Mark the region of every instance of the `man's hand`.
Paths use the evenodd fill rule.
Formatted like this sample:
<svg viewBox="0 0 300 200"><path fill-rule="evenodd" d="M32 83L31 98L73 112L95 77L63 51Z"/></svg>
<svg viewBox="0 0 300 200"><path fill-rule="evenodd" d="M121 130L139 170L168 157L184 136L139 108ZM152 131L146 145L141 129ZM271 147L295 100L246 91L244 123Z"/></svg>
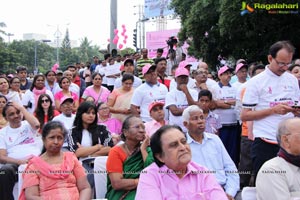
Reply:
<svg viewBox="0 0 300 200"><path fill-rule="evenodd" d="M287 114L289 112L293 112L294 110L295 109L285 104L279 104L271 108L274 114L278 114L283 115Z"/></svg>

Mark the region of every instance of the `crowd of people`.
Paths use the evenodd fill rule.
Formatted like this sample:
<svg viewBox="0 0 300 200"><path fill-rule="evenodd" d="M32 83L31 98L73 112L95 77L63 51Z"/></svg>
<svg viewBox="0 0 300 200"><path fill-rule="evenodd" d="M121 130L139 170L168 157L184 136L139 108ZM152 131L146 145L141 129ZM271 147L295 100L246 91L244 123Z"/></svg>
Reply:
<svg viewBox="0 0 300 200"><path fill-rule="evenodd" d="M113 57L107 53L101 61L94 55L92 64L67 66L65 71L57 70L35 75L32 80L27 77L27 68L23 66L16 67L16 73L12 76L1 75L0 80L0 196L8 200L14 199L12 192L15 184L18 180L18 165L27 164L23 175L23 184L19 199L95 199L94 162L98 156L108 156L106 166L108 176L106 199L153 199L154 195L156 199L225 199L233 200L244 187L255 186L257 191L257 199L287 199L300 196L299 172L300 142L299 126L300 108L300 59L293 60L295 48L289 41L279 41L270 46L267 66L257 62L249 63L244 59L239 59L234 67L223 65L217 72L217 78L210 77L211 69L203 60L195 66L183 59L177 65L171 65L169 59L162 57L162 49L159 49L155 58L149 58L147 49L128 55Z"/></svg>

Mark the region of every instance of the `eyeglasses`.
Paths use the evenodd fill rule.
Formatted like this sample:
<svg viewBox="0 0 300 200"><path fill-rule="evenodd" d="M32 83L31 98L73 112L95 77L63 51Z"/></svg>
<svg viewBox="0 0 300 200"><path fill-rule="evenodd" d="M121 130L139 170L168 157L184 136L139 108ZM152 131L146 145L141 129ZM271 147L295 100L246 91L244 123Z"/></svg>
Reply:
<svg viewBox="0 0 300 200"><path fill-rule="evenodd" d="M47 99L42 99L41 102L43 103L47 103L51 100Z"/></svg>
<svg viewBox="0 0 300 200"><path fill-rule="evenodd" d="M275 61L278 66L280 67L289 66L287 67L291 66L291 63L278 62L275 57L274 59Z"/></svg>
<svg viewBox="0 0 300 200"><path fill-rule="evenodd" d="M108 107L102 107L104 108L99 108L99 110L108 110L110 108Z"/></svg>
<svg viewBox="0 0 300 200"><path fill-rule="evenodd" d="M135 125L137 126L132 126L128 128L140 129L140 128L144 130L145 130L145 126L143 125Z"/></svg>
<svg viewBox="0 0 300 200"><path fill-rule="evenodd" d="M196 71L196 74L199 75L205 74L206 76L208 73L209 72L197 71Z"/></svg>

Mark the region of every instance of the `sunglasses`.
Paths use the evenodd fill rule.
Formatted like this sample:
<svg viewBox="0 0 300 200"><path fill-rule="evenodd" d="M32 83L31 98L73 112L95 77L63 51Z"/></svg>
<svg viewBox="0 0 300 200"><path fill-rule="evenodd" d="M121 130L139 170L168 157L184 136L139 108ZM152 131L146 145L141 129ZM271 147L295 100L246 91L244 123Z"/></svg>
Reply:
<svg viewBox="0 0 300 200"><path fill-rule="evenodd" d="M41 99L41 103L45 103L46 102L47 103L51 100L47 99L43 99L42 101Z"/></svg>

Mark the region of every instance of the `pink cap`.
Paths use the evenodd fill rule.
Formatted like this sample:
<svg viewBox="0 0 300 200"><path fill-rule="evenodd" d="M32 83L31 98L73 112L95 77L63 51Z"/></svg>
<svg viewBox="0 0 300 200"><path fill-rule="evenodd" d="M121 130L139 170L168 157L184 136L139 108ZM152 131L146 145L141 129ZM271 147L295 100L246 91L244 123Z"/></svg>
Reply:
<svg viewBox="0 0 300 200"><path fill-rule="evenodd" d="M61 98L60 101L60 105L64 104L66 101L70 101L72 104L74 101L74 99L73 98L68 96L65 96Z"/></svg>
<svg viewBox="0 0 300 200"><path fill-rule="evenodd" d="M220 68L218 72L218 76L219 76L225 72L229 70L232 71L233 71L233 69L228 67L229 66L224 66Z"/></svg>
<svg viewBox="0 0 300 200"><path fill-rule="evenodd" d="M154 68L154 71L156 69L156 65L147 64L142 68L142 72L143 76L151 69L149 68Z"/></svg>
<svg viewBox="0 0 300 200"><path fill-rule="evenodd" d="M190 75L188 70L185 68L180 68L178 67L175 72L175 77L181 76L182 75L189 76Z"/></svg>
<svg viewBox="0 0 300 200"><path fill-rule="evenodd" d="M148 111L151 112L151 111L155 106L159 105L164 106L164 102L160 101L155 101L151 103L148 107Z"/></svg>
<svg viewBox="0 0 300 200"><path fill-rule="evenodd" d="M179 64L178 68L184 68L188 66L192 66L192 64L191 64L186 61L181 61Z"/></svg>
<svg viewBox="0 0 300 200"><path fill-rule="evenodd" d="M243 63L239 63L236 67L235 72L236 73L243 67L244 67L248 68L248 65Z"/></svg>

